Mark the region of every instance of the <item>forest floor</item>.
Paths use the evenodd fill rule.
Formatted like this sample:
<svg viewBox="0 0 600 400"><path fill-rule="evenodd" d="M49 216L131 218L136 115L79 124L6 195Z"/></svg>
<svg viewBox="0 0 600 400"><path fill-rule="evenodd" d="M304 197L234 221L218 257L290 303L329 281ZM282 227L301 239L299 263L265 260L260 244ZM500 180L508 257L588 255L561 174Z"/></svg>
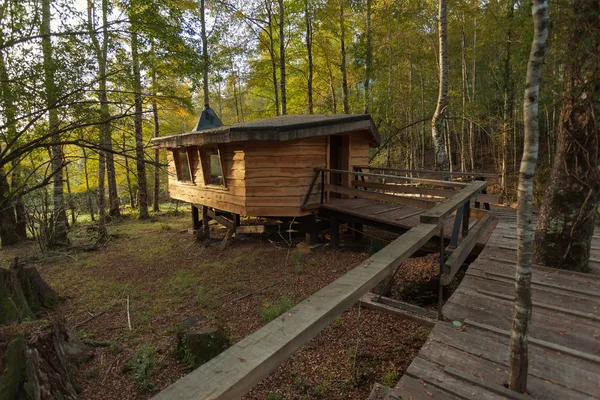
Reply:
<svg viewBox="0 0 600 400"><path fill-rule="evenodd" d="M204 316L207 324L218 322L226 327L232 342L236 342L264 325L273 309L283 310L299 302L357 265L378 248L368 238L356 243L347 235L340 250L331 250L326 245L308 253L287 249L283 240L254 237L235 238L222 250L220 242L198 243L188 231L191 219L189 212L169 211L143 222L126 216L110 224L111 240L94 251L40 252L35 242L0 250L0 265L7 266L12 257L19 256L23 263L37 267L43 277L64 298L55 313L63 315L87 343L95 344L93 359L77 368L75 377L80 385L82 399L145 399L189 372L189 366L175 358L176 335L185 318ZM411 322L355 305L247 394L246 399L366 399L375 381L393 386L402 375L427 338L428 329ZM415 269L397 276L429 285L437 262L433 255L407 261ZM79 223L71 230L72 245L88 245L93 231L91 223ZM125 372L124 365L137 355L142 365L136 372ZM128 326L127 297L131 320L131 331ZM213 226L215 236L225 234Z"/></svg>

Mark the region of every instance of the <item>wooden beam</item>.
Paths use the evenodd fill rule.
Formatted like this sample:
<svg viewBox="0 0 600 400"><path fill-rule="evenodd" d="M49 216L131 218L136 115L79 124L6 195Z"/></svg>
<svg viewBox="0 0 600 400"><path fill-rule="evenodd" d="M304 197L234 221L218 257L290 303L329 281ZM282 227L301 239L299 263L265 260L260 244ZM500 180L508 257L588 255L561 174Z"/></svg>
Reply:
<svg viewBox="0 0 600 400"><path fill-rule="evenodd" d="M433 186L450 187L459 188L463 188L469 185L469 183L455 182L448 181L419 178L408 177L406 176L390 175L371 173L365 173L345 170L329 169L321 169L327 172L331 172L344 174L348 174L358 176L371 177L385 179L390 180L409 181L417 183L421 183L428 184Z"/></svg>
<svg viewBox="0 0 600 400"><path fill-rule="evenodd" d="M489 213L482 219L478 221L470 231L467 237L463 239L459 245L452 253L444 265L443 272L441 278L441 284L445 286L450 283L451 280L469 255L482 235L486 232L490 225L491 221L491 217Z"/></svg>
<svg viewBox="0 0 600 400"><path fill-rule="evenodd" d="M274 320L156 395L155 400L178 400L231 399L240 398L299 348L307 343L389 274L438 232L439 224L422 224L405 233L389 245L327 286L292 308L281 317Z"/></svg>
<svg viewBox="0 0 600 400"><path fill-rule="evenodd" d="M212 209L208 209L207 212L210 217L229 229L233 229L235 232L235 223L222 216L215 213Z"/></svg>
<svg viewBox="0 0 600 400"><path fill-rule="evenodd" d="M531 400L531 398L522 394L500 385L489 382L481 378L470 375L462 372L454 368L450 367L444 367L444 373L448 374L457 378L468 382L472 384L483 388L494 393L511 400Z"/></svg>
<svg viewBox="0 0 600 400"><path fill-rule="evenodd" d="M498 178L501 176L498 174L489 173L473 172L452 172L446 171L424 170L401 169L385 168L381 168L365 166L355 166L363 169L387 171L405 173L410 173L425 174L445 176L470 177L494 178Z"/></svg>
<svg viewBox="0 0 600 400"><path fill-rule="evenodd" d="M430 209L437 205L435 201L400 196L380 193L371 192L364 190L360 190L338 186L337 185L325 184L325 190L331 192L345 195L374 200L395 204L404 205L417 208Z"/></svg>
<svg viewBox="0 0 600 400"><path fill-rule="evenodd" d="M472 183L467 187L463 189L454 196L448 199L434 209L422 215L420 219L422 223L438 223L444 219L486 187L487 182L483 181L477 181Z"/></svg>

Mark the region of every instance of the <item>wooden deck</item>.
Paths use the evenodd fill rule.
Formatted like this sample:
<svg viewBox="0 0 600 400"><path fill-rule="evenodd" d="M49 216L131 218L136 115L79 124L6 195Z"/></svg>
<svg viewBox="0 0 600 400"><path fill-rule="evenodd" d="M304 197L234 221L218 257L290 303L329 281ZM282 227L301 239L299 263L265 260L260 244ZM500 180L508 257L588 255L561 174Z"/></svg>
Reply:
<svg viewBox="0 0 600 400"><path fill-rule="evenodd" d="M367 224L394 231L403 232L419 225L421 215L427 213L427 209L395 204L373 200L356 198L348 199L331 199L324 204L320 205L320 209L330 213L333 212L341 216L347 215L362 219ZM452 215L444 219L444 237L450 238L456 217ZM470 228L479 220L475 218L470 218Z"/></svg>
<svg viewBox="0 0 600 400"><path fill-rule="evenodd" d="M547 399L600 399L600 264L595 259L600 257L600 237L593 237L592 274L573 273L540 266L534 266L532 290L534 308L530 333L530 361L527 397L508 390L505 386L509 378L509 345L514 299L514 267L516 260L516 225L511 213L506 211L477 260L469 266L467 273L459 287L444 306L443 313L448 322L437 322L429 338L396 387L403 399L524 399L528 398ZM458 328L452 321L461 322Z"/></svg>

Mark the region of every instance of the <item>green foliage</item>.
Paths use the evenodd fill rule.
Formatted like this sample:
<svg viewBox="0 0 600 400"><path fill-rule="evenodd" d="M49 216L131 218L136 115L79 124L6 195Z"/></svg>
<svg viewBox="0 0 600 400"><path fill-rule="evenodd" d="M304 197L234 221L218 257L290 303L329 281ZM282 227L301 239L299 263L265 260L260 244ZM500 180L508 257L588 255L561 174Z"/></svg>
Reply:
<svg viewBox="0 0 600 400"><path fill-rule="evenodd" d="M217 309L220 305L219 301L215 297L215 296L204 287L200 286L198 289L196 299L198 304L201 308L210 309Z"/></svg>
<svg viewBox="0 0 600 400"><path fill-rule="evenodd" d="M303 265L306 257L304 253L296 251L290 253L290 263L292 267L294 274L300 275L303 271Z"/></svg>
<svg viewBox="0 0 600 400"><path fill-rule="evenodd" d="M397 383L400 377L400 372L394 369L390 370L387 370L383 376L381 381L383 385L393 388Z"/></svg>
<svg viewBox="0 0 600 400"><path fill-rule="evenodd" d="M379 240L374 239L370 239L368 245L367 252L371 255L376 253L383 249L387 244Z"/></svg>
<svg viewBox="0 0 600 400"><path fill-rule="evenodd" d="M143 392L146 392L154 389L154 385L152 381L152 377L154 372L154 347L150 344L145 344L139 348L131 359L124 365L124 372L132 372L134 381L139 390Z"/></svg>
<svg viewBox="0 0 600 400"><path fill-rule="evenodd" d="M199 280L198 276L192 272L187 270L181 270L176 272L175 276L170 280L169 285L170 290L173 295L190 295L198 284Z"/></svg>
<svg viewBox="0 0 600 400"><path fill-rule="evenodd" d="M265 302L261 310L261 314L263 322L267 323L273 320L282 314L287 311L293 306L290 298L286 296L281 296L278 300L272 303L270 302Z"/></svg>

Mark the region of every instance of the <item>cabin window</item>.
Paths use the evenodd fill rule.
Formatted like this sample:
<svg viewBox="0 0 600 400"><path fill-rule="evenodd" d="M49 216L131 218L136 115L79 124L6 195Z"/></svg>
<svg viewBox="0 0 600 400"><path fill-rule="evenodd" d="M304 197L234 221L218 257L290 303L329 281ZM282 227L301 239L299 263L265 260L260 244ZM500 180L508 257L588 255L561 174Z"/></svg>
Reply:
<svg viewBox="0 0 600 400"><path fill-rule="evenodd" d="M177 180L183 182L194 182L194 178L195 172L198 166L198 151L196 147L189 147L191 148L179 149L174 149L173 152L176 169L177 176Z"/></svg>
<svg viewBox="0 0 600 400"><path fill-rule="evenodd" d="M202 147L200 153L201 151L201 156L204 179L206 185L216 185L223 186L225 185L219 151L217 146L210 146L206 147Z"/></svg>

